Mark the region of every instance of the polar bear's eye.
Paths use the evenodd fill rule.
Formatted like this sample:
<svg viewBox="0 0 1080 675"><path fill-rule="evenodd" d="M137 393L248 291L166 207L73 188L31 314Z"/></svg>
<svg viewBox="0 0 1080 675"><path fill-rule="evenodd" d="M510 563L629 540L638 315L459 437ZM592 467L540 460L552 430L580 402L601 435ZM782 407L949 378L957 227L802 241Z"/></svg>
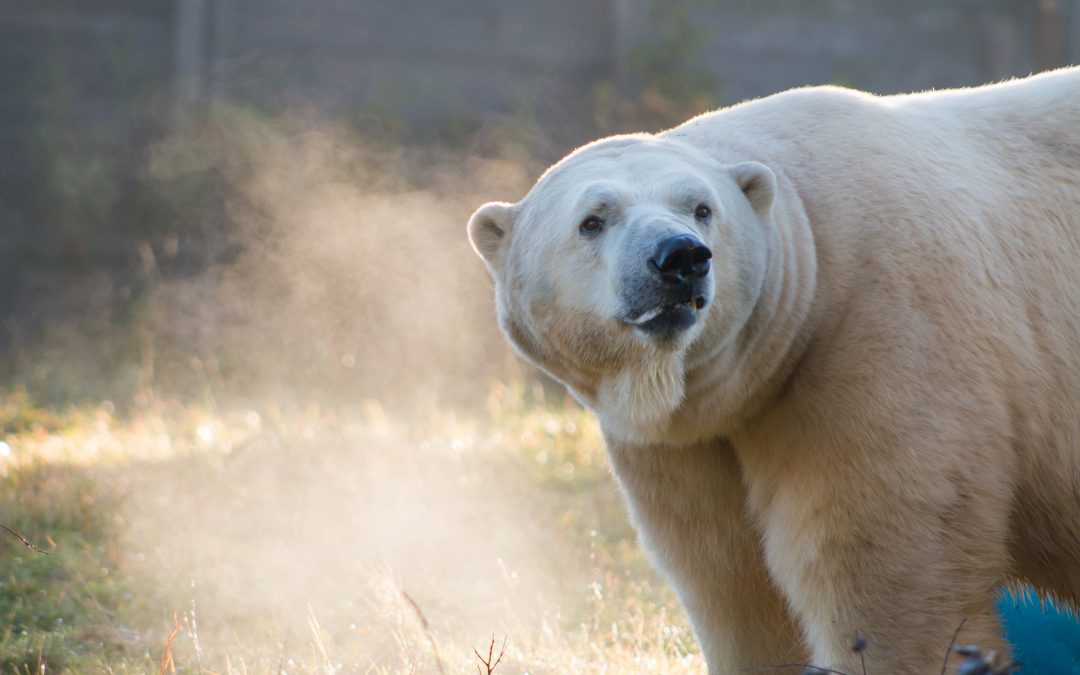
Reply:
<svg viewBox="0 0 1080 675"><path fill-rule="evenodd" d="M699 204L695 210L695 217L700 220L704 220L709 218L712 214L711 210L707 205L703 204Z"/></svg>
<svg viewBox="0 0 1080 675"><path fill-rule="evenodd" d="M585 218L580 225L581 232L585 234L596 234L602 229L603 221L599 218L595 216L590 216Z"/></svg>

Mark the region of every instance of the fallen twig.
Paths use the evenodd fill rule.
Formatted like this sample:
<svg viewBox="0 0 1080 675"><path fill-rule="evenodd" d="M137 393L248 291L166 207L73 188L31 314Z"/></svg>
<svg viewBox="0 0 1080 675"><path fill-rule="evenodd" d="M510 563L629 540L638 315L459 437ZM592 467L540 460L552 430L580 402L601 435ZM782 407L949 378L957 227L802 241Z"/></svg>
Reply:
<svg viewBox="0 0 1080 675"><path fill-rule="evenodd" d="M494 645L495 639L493 634L489 647L489 652L486 659L474 648L474 653L486 669L486 673L480 669L479 664L476 668L481 675L491 675L504 656L507 639L505 636L498 656L493 656Z"/></svg>
<svg viewBox="0 0 1080 675"><path fill-rule="evenodd" d="M946 650L941 671L941 675L945 675L949 657L953 651L956 641L961 630L966 621L966 617L962 618L955 631Z"/></svg>
<svg viewBox="0 0 1080 675"><path fill-rule="evenodd" d="M5 525L0 524L0 528L2 528L19 539L25 546L37 552L46 555L50 554L46 551L42 550L35 545L22 535Z"/></svg>
<svg viewBox="0 0 1080 675"><path fill-rule="evenodd" d="M856 632L852 650L860 656L861 668L862 675L867 675L865 660L865 651L868 645L866 638L862 635Z"/></svg>

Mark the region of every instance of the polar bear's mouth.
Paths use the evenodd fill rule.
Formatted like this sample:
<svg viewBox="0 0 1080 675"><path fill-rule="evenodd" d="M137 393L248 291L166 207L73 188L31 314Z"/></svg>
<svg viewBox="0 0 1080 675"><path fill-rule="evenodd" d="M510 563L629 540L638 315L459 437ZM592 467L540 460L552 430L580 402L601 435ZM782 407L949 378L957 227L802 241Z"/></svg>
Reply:
<svg viewBox="0 0 1080 675"><path fill-rule="evenodd" d="M696 297L683 301L675 303L667 303L656 306L644 312L633 318L628 318L625 322L631 325L644 327L652 322L677 313L682 313L683 310L690 310L691 316L694 312L702 310L706 303L706 299L702 296L696 296Z"/></svg>

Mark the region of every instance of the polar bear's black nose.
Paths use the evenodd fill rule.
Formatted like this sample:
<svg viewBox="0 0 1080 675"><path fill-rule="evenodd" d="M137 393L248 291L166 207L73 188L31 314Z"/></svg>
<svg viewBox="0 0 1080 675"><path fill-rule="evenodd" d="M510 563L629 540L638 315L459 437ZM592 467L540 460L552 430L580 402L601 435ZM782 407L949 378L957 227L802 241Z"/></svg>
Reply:
<svg viewBox="0 0 1080 675"><path fill-rule="evenodd" d="M663 278L674 281L706 276L710 267L711 251L698 239L689 235L676 235L664 239L660 241L650 262Z"/></svg>

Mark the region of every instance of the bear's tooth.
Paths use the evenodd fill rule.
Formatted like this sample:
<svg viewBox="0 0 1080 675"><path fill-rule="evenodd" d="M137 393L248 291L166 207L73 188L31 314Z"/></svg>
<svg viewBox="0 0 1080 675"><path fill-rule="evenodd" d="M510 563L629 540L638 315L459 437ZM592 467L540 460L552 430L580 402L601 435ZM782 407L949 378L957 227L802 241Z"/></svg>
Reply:
<svg viewBox="0 0 1080 675"><path fill-rule="evenodd" d="M642 324L651 320L660 314L662 310L662 307L656 307L647 311L629 322L636 325Z"/></svg>

